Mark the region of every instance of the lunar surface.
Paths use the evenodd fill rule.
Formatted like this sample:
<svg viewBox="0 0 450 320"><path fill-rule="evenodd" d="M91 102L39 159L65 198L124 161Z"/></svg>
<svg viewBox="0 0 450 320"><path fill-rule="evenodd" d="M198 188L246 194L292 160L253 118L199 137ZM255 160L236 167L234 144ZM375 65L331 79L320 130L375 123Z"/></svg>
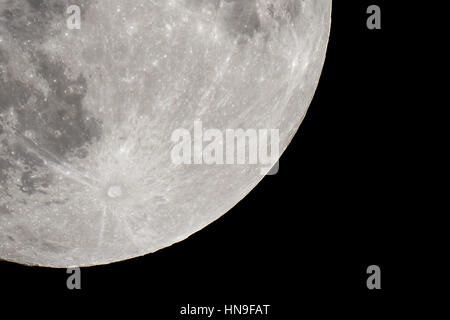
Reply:
<svg viewBox="0 0 450 320"><path fill-rule="evenodd" d="M316 89L325 58L331 18L331 0L0 0L0 258L22 264L54 267L85 266L104 264L148 254L182 240L219 218L250 192L262 178L261 165L247 164L176 164L170 156L175 144L170 138L177 128L192 130L195 121L201 121L204 128L214 128L223 132L228 129L279 129L279 152L284 151L298 129ZM67 9L73 4L80 8L80 29L69 27L69 19L75 19Z"/></svg>

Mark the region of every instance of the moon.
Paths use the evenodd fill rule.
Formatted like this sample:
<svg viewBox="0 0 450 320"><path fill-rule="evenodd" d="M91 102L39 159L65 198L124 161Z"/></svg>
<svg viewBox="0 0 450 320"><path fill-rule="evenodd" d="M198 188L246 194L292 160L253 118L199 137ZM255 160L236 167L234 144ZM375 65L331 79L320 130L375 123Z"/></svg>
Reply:
<svg viewBox="0 0 450 320"><path fill-rule="evenodd" d="M145 255L183 240L222 216L251 191L263 177L261 164L238 163L176 164L171 156L175 143L170 138L180 127L191 133L195 123L201 121L203 128L212 128L218 132L243 129L277 129L279 133L279 150L284 151L299 127L316 90L325 58L330 29L331 0L32 0L24 1L0 0L0 259L22 264L62 268L72 266L90 266L110 263ZM72 5L80 7L80 28L69 28L69 19L76 19L68 9Z"/></svg>

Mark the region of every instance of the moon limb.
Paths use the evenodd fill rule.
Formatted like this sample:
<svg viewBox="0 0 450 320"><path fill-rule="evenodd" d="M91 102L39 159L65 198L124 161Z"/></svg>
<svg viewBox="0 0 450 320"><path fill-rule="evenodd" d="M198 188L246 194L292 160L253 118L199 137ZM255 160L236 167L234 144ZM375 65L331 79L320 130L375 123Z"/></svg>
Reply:
<svg viewBox="0 0 450 320"><path fill-rule="evenodd" d="M259 167L232 165L194 166L175 166L170 159L170 135L176 128L191 128L194 121L200 118L205 126L222 130L237 128L280 128L281 152L286 148L299 126L315 91L324 61L330 26L331 0L268 0L230 1L212 0L133 1L111 0L106 6L97 1L82 0L72 1L84 11L82 29L78 32L65 29L64 10L68 1L33 1L15 2L0 0L0 258L24 264L58 267L98 265L122 260L153 252L184 239L220 217L251 191L262 178Z"/></svg>

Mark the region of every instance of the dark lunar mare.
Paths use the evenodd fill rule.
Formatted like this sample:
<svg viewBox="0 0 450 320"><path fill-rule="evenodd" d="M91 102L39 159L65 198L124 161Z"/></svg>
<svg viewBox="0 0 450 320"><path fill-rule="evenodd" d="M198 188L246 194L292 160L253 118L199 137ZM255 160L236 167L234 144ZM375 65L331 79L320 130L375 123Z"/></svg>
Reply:
<svg viewBox="0 0 450 320"><path fill-rule="evenodd" d="M13 78L12 71L7 68L14 56L22 52L12 52L7 46L0 46L0 120L5 121L9 113L13 113L16 120L14 127L0 126L0 184L5 185L11 171L18 171L17 163L21 162L26 168L21 174L21 183L17 186L22 193L31 194L49 187L52 178L50 174L35 174L44 165L43 158L56 162L64 162L70 153L81 158L86 156L83 148L101 137L101 121L92 117L82 105L88 89L87 79L83 74L73 77L67 75L71 73L62 62L51 58L39 50L39 45L48 37L52 37L57 33L65 31L65 18L66 1L27 0L29 1L7 1L10 5L0 13L0 32L5 30L23 52L27 54L39 77L45 80L50 90L47 96L30 83L18 81L17 77ZM61 19L60 30L55 30L50 27L57 19ZM0 189L1 198L5 190ZM73 1L80 4L86 1ZM10 134L6 135L8 129Z"/></svg>
<svg viewBox="0 0 450 320"><path fill-rule="evenodd" d="M267 38L272 32L268 30L261 19L260 14L258 10L266 11L267 15L281 26L289 23L298 18L301 12L301 7L303 0L283 0L279 2L277 7L271 4L264 8L257 8L262 3L257 0L185 0L186 7L195 12L201 11L201 8L208 8L219 13L221 19L225 30L229 33L231 37L237 39L239 43L246 43L247 39L252 39L256 34L260 34Z"/></svg>

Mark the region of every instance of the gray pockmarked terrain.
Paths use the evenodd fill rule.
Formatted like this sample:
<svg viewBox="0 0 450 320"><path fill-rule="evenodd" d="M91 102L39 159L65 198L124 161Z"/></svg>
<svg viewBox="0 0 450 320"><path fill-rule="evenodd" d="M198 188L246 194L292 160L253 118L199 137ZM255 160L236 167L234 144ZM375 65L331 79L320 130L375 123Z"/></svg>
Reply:
<svg viewBox="0 0 450 320"><path fill-rule="evenodd" d="M178 128L191 128L195 121L202 121L206 127L221 129L279 129L280 151L284 151L300 125L318 84L329 36L331 0L70 0L0 0L0 258L18 263L54 267L85 266L109 263L150 253L184 239L220 217L255 187L262 177L259 165L175 165L171 160L171 133ZM81 7L81 26L80 30L67 28L67 9L71 4Z"/></svg>

